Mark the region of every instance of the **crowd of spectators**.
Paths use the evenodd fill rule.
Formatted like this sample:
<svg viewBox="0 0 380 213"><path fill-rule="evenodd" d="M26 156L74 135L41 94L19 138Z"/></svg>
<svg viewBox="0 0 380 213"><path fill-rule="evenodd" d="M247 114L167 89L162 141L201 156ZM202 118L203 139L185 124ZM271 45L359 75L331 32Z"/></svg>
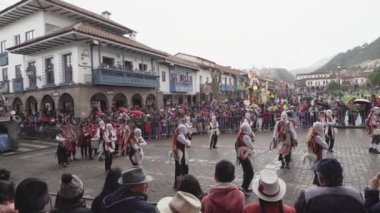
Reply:
<svg viewBox="0 0 380 213"><path fill-rule="evenodd" d="M338 160L331 158L326 158L317 163L313 168L316 173L319 182L318 186L311 186L301 190L293 205L289 204L284 204L282 200L285 196L287 187L285 181L277 175L276 171L272 169L265 169L261 171L259 177L252 182L252 189L258 200L246 204L244 193L234 184L235 174L235 166L227 160L220 160L215 167L214 177L216 185L207 192L203 192L196 177L189 175L185 176L178 191L172 196L162 198L156 203L147 202L149 182L154 181L141 167L132 167L124 171L114 168L108 172L102 191L94 200L91 207L87 206L83 198L84 190L84 183L74 174L62 174L59 189L53 206L46 182L37 178L26 178L17 185L13 182L9 171L0 169L0 213L36 213L49 212L58 213L62 212L79 213L117 213L121 212L140 213L144 212L151 213L155 212L164 213L200 213L259 213L263 212L272 213L315 213L319 212L330 213L376 213L380 212L379 190L380 182L380 172L368 181L368 186L364 190L364 200L357 189L343 184L343 168Z"/></svg>

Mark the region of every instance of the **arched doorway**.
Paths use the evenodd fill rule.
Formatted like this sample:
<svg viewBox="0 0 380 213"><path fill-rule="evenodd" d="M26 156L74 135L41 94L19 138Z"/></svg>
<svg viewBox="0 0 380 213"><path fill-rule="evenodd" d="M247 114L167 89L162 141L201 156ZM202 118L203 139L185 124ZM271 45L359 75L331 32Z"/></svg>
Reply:
<svg viewBox="0 0 380 213"><path fill-rule="evenodd" d="M141 95L139 94L134 94L132 97L132 102L131 100L133 108L140 108L142 107L143 99Z"/></svg>
<svg viewBox="0 0 380 213"><path fill-rule="evenodd" d="M59 107L59 111L66 114L70 114L74 115L74 101L71 95L67 93L63 93L60 97L58 103Z"/></svg>
<svg viewBox="0 0 380 213"><path fill-rule="evenodd" d="M146 99L146 101L145 105L148 107L152 107L156 106L156 99L155 95L151 94L149 94Z"/></svg>
<svg viewBox="0 0 380 213"><path fill-rule="evenodd" d="M102 93L98 93L94 94L91 98L91 109L95 107L100 107L101 111L103 111L103 112L108 109L108 101L106 96Z"/></svg>
<svg viewBox="0 0 380 213"><path fill-rule="evenodd" d="M42 114L47 115L55 115L55 106L53 98L49 95L46 95L42 98L40 108L42 110Z"/></svg>
<svg viewBox="0 0 380 213"><path fill-rule="evenodd" d="M127 105L127 99L125 95L121 93L119 93L115 95L112 102L113 102L112 104L115 109L119 108L120 107L126 107Z"/></svg>
<svg viewBox="0 0 380 213"><path fill-rule="evenodd" d="M32 115L30 114L34 115L36 114L38 109L38 105L37 101L34 97L30 96L30 98L29 96L26 102L25 108L27 115Z"/></svg>
<svg viewBox="0 0 380 213"><path fill-rule="evenodd" d="M17 115L21 114L22 108L22 104L23 106L21 99L17 97L13 100L12 107L12 108L16 113Z"/></svg>

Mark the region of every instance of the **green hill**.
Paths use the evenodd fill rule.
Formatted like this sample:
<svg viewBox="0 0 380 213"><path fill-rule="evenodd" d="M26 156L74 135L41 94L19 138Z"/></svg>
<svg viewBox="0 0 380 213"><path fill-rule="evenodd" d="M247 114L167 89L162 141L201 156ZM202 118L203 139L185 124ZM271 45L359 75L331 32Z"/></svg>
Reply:
<svg viewBox="0 0 380 213"><path fill-rule="evenodd" d="M358 46L343 53L340 53L333 58L326 64L320 68L313 72L323 73L324 72L334 71L338 71L338 66L340 66L340 69L343 69L353 65L356 64L366 61L376 59L380 59L380 38L376 39L376 40L369 44L366 43L361 46Z"/></svg>

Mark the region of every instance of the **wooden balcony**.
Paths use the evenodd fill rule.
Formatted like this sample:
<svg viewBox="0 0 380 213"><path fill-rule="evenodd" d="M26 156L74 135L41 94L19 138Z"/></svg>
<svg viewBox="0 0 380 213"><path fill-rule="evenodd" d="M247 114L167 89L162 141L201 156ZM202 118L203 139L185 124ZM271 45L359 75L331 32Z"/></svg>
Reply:
<svg viewBox="0 0 380 213"><path fill-rule="evenodd" d="M22 92L24 90L23 83L23 78L15 78L17 79L13 79L13 92Z"/></svg>
<svg viewBox="0 0 380 213"><path fill-rule="evenodd" d="M174 81L173 83L173 80L170 84L170 91L173 92L192 92L193 90L193 83L191 82L184 82Z"/></svg>
<svg viewBox="0 0 380 213"><path fill-rule="evenodd" d="M134 71L117 70L105 68L101 68L93 70L92 75L92 83L95 85L99 85L122 86L136 87L153 88L159 88L159 76L144 72L145 71L140 71L132 72Z"/></svg>

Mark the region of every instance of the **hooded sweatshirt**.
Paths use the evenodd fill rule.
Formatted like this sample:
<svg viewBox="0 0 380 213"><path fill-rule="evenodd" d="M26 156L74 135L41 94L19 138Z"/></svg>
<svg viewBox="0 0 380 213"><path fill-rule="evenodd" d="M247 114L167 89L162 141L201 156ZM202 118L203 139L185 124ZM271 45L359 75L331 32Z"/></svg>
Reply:
<svg viewBox="0 0 380 213"><path fill-rule="evenodd" d="M202 213L242 213L244 208L244 204L245 198L243 193L234 185L230 183L220 183L214 188L210 189L208 193L202 200Z"/></svg>

